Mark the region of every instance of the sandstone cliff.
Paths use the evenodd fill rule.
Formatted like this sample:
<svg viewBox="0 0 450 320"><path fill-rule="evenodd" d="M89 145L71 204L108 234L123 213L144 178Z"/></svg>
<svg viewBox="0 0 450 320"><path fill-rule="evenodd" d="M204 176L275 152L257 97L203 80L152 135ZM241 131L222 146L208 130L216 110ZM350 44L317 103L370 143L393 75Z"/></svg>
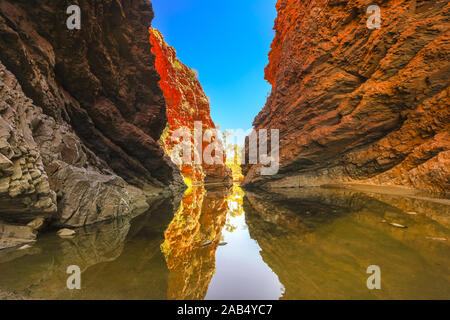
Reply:
<svg viewBox="0 0 450 320"><path fill-rule="evenodd" d="M161 77L160 85L163 91L167 106L168 123L160 142L168 155L172 155L175 142L173 141L171 136L174 131L178 129L186 129L194 136L194 123L197 121L201 122L203 132L209 129L215 129L216 127L210 115L210 105L209 100L205 94L197 77L196 71L183 64L176 56L176 51L165 42L161 33L154 28L150 28L150 41L152 45L152 51L156 57L156 68ZM218 164L208 165L203 160L202 164L195 164L181 163L179 167L184 178L187 184L220 183L230 184L232 179L231 176L231 171L227 166ZM203 152L208 143L204 142L202 149ZM192 158L196 148L192 148Z"/></svg>
<svg viewBox="0 0 450 320"><path fill-rule="evenodd" d="M181 175L157 142L167 122L165 101L158 83L160 77L155 68L155 57L150 51L147 31L153 17L152 5L146 0L80 1L82 17L81 30L69 30L66 26L66 10L71 1L50 0L44 3L26 0L13 1L1 0L0 6L0 220L27 222L37 216L50 217L56 225L81 226L123 215L130 215L148 208L143 191L148 195L159 193L165 186L182 184Z"/></svg>
<svg viewBox="0 0 450 320"><path fill-rule="evenodd" d="M272 85L272 91L265 106L254 120L255 129L267 128L280 129L280 171L277 176L259 176L259 166L245 167L246 184L269 187L313 186L338 183L356 183L399 186L445 193L450 191L450 105L449 101L450 49L450 3L444 0L420 1L385 0L376 2L363 0L329 1L278 0L277 6L278 16L275 22L276 35L269 56L269 64L266 69L266 78ZM381 9L381 29L368 30L366 23L370 15L366 13L368 6L377 3Z"/></svg>

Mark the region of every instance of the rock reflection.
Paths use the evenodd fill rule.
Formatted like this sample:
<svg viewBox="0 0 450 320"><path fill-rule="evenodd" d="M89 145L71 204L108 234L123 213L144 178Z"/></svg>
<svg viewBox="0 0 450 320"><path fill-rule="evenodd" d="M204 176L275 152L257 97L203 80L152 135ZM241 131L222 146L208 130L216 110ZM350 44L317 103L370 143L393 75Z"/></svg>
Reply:
<svg viewBox="0 0 450 320"><path fill-rule="evenodd" d="M76 236L63 240L53 232L43 234L31 248L24 250L0 250L0 298L49 299L160 299L166 298L168 272L159 247L163 240L163 233L180 199L159 199L152 203L152 210L131 221L127 219L118 219L77 229ZM78 265L82 272L82 290L68 290L66 286L67 275L66 270L69 265Z"/></svg>
<svg viewBox="0 0 450 320"><path fill-rule="evenodd" d="M215 271L215 253L227 215L227 199L230 193L228 189L212 191L207 191L202 187L193 187L187 190L178 210L169 226L165 232L165 241L161 246L170 272L168 286L167 299L203 299L206 295L209 284Z"/></svg>
<svg viewBox="0 0 450 320"><path fill-rule="evenodd" d="M379 298L396 299L450 299L450 262L449 229L433 217L440 217L448 210L448 206L425 200L416 199L412 202L402 197L362 193L339 189L312 188L298 190L279 190L274 193L254 193L246 192L244 207L251 236L256 240L262 249L261 254L264 260L278 276L285 289L282 299L375 299ZM380 266L382 271L382 290L368 290L366 286L367 275L366 268L374 264ZM387 223L394 222L406 225L408 229L398 229ZM417 211L416 215L407 214L404 210Z"/></svg>
<svg viewBox="0 0 450 320"><path fill-rule="evenodd" d="M66 268L71 265L78 265L83 273L90 266L103 262L112 261L120 255L123 249L123 243L130 227L129 220L120 219L77 230L77 235L70 239L62 239L54 234L45 235L33 246L29 249L11 252L10 250L0 251L0 288L4 291L24 298L39 299L56 299L61 297L67 289L66 284L67 277Z"/></svg>
<svg viewBox="0 0 450 320"><path fill-rule="evenodd" d="M61 239L53 232L42 235L34 245L25 250L0 250L0 299L160 299L201 299L205 296L211 279L215 271L215 254L226 219L230 190L224 189L206 191L202 186L188 189L182 198L168 199L161 199L154 202L150 211L132 220L120 219L79 229L74 237L69 239ZM82 290L68 290L66 286L67 275L66 270L69 265L78 265L82 272Z"/></svg>
<svg viewBox="0 0 450 320"><path fill-rule="evenodd" d="M11 249L0 250L0 299L261 299L450 299L450 251L449 208L445 200L416 198L385 194L322 188L276 190L270 193L243 191L237 185L232 189L206 190L202 187L191 188L177 198L159 199L152 203L150 211L132 220L121 219L77 229L76 235L69 239L61 239L52 231L39 237L36 243L23 250ZM366 268L371 265L380 265L382 290L369 291L366 286ZM78 265L82 271L82 290L66 289L67 269L69 265ZM389 223L404 225L405 229L395 227Z"/></svg>
<svg viewBox="0 0 450 320"><path fill-rule="evenodd" d="M227 201L228 207L227 220L225 226L222 230L221 240L223 245L218 248L215 255L216 263L216 271L209 286L205 299L244 300L250 299L255 300L265 300L278 299L282 294L284 289L277 276L263 260L260 254L261 249L257 242L251 238L246 221L246 215L243 207L244 191L237 185L233 185L233 194L229 196Z"/></svg>

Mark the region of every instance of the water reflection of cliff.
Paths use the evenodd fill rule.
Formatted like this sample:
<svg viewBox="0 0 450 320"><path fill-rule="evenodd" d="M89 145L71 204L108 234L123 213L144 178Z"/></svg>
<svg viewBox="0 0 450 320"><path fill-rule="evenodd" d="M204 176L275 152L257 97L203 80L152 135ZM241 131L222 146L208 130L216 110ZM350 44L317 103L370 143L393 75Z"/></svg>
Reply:
<svg viewBox="0 0 450 320"><path fill-rule="evenodd" d="M174 206L178 205L179 199L163 199L153 202L151 211L138 217L130 223L128 219L115 220L79 229L74 237L69 239L61 239L53 233L45 234L30 249L10 251L0 250L0 298L65 299L160 299L166 298L168 272L159 247L163 240L163 231L167 226L174 211ZM67 290L66 283L68 275L65 271L69 265L78 265L82 272L82 290Z"/></svg>
<svg viewBox="0 0 450 320"><path fill-rule="evenodd" d="M64 299L200 299L204 297L215 270L215 253L220 237L221 231L226 222L228 190L208 191L199 187L190 189L182 197L157 200L153 203L149 212L138 217L131 221L127 219L116 220L79 229L73 238L61 239L52 232L44 235L27 250L0 250L0 298ZM66 286L67 277L66 268L71 265L78 265L82 272L81 290L68 290Z"/></svg>
<svg viewBox="0 0 450 320"><path fill-rule="evenodd" d="M202 187L193 187L186 191L179 208L165 233L165 241L161 246L170 272L169 277L167 299L203 299L206 294L209 284L215 271L215 252L220 239L222 229L225 225L227 213L227 198L229 194L227 190L215 191L207 191Z"/></svg>
<svg viewBox="0 0 450 320"><path fill-rule="evenodd" d="M151 204L151 211L132 220L123 219L79 229L73 238L61 239L52 232L45 234L27 250L0 250L0 298L65 299L187 299L253 297L293 299L315 299L430 298L450 299L450 241L449 206L439 201L383 194L358 192L340 189L302 189L252 193L243 191L235 186L232 190L207 191L201 187L190 189L175 199L160 199ZM369 291L366 286L368 265L379 265L382 272L382 290ZM68 265L79 265L82 271L82 289L71 291L66 288ZM406 230L389 224L407 225ZM218 247L220 241L227 241L227 245Z"/></svg>
<svg viewBox="0 0 450 320"><path fill-rule="evenodd" d="M66 288L66 268L71 265L78 265L82 271L95 264L113 260L119 256L123 249L123 243L130 227L128 220L117 220L97 225L94 229L90 227L78 230L78 235L71 239L61 239L55 235L44 235L35 246L25 250L5 251L0 251L0 288L7 293L13 293L24 298L40 299L45 298L60 298Z"/></svg>
<svg viewBox="0 0 450 320"><path fill-rule="evenodd" d="M258 243L262 249L261 254L264 260L278 276L285 288L283 299L333 299L416 298L450 298L450 248L449 244L450 236L447 221L440 218L448 213L449 206L430 201L385 195L369 194L344 190L319 189L285 190L270 194L247 192L244 203L250 234ZM369 291L366 286L367 275L366 268L374 264L380 266L382 271L382 290ZM407 229L393 227L390 222L406 225ZM406 213L415 210L415 215Z"/></svg>

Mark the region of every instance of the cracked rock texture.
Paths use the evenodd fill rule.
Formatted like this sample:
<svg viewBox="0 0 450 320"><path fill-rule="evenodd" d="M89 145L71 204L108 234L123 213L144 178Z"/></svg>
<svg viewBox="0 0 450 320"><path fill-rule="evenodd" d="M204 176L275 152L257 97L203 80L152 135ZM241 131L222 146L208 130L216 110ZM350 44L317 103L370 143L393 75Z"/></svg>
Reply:
<svg viewBox="0 0 450 320"><path fill-rule="evenodd" d="M38 120L36 116L37 107L33 106L31 100L24 95L14 76L0 63L0 211L11 217L21 214L31 218L37 214L45 214L50 215L56 212L56 193L50 189L48 178L38 146L33 137L32 127Z"/></svg>
<svg viewBox="0 0 450 320"><path fill-rule="evenodd" d="M170 162L157 142L167 122L165 103L163 94L158 84L160 78L155 69L155 59L149 48L147 31L153 16L151 3L144 0L125 0L81 1L81 30L68 30L66 9L73 1L50 0L44 5L38 1L0 1L0 58L5 66L16 76L26 95L39 107L59 124L67 122L85 145L126 181L142 188L162 187L171 183L180 173Z"/></svg>
<svg viewBox="0 0 450 320"><path fill-rule="evenodd" d="M0 94L2 98L0 115L2 148L0 152L3 165L0 170L2 190L0 197L0 213L4 219L15 222L28 222L36 216L44 216L53 220L55 225L81 226L123 215L128 215L148 208L143 191L128 184L118 176L99 158L83 145L69 125L63 123L59 124L51 117L46 115L25 96L15 77L0 63Z"/></svg>
<svg viewBox="0 0 450 320"><path fill-rule="evenodd" d="M269 64L266 68L266 78L272 85L272 91L264 108L254 120L255 129L280 129L280 172L274 176L259 176L259 165L244 167L246 185L276 187L318 186L326 184L357 183L379 185L394 185L442 193L450 193L450 106L449 99L450 65L450 4L447 0L415 1L387 0L375 2L381 7L381 29L369 30L366 25L369 15L366 11L373 1L360 0L342 1L328 1L278 0L277 5L278 15L274 25L276 34L269 56Z"/></svg>
<svg viewBox="0 0 450 320"><path fill-rule="evenodd" d="M68 1L50 0L43 4L38 1L0 1L0 218L8 225L24 225L40 216L58 226L78 227L121 216L133 216L147 209L146 196L155 195L167 187L173 188L183 184L178 168L170 160L157 142L167 122L165 101L158 83L160 78L155 68L155 59L148 41L148 28L153 17L151 2L141 0L82 1L78 3L81 8L82 18L81 30L68 30L66 25ZM4 227L0 237L3 241L7 235ZM14 233L9 233L11 239L8 243L14 243Z"/></svg>

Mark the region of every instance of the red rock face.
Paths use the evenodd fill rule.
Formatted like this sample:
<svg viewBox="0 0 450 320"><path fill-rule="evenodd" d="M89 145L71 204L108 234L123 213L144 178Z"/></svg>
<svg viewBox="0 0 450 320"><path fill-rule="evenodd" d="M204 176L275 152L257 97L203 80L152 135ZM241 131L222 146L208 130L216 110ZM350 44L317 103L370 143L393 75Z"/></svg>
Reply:
<svg viewBox="0 0 450 320"><path fill-rule="evenodd" d="M194 126L194 122L201 121L203 128L203 132L208 129L215 129L216 127L210 116L210 107L209 100L205 94L197 77L196 71L186 66L177 59L175 49L166 44L163 37L159 31L153 28L149 29L152 52L156 57L156 68L161 77L159 84L163 91L167 106L167 113L168 123L166 128L160 141L167 155L171 155L175 144L170 135L177 129L187 128L193 135ZM229 169L223 165L187 164L179 164L180 171L188 184L214 183L223 182L229 183L231 178ZM202 152L209 143L204 142Z"/></svg>
<svg viewBox="0 0 450 320"><path fill-rule="evenodd" d="M439 192L450 192L450 115L449 92L450 59L449 22L450 4L446 0L418 1L386 0L378 3L381 9L381 29L369 30L366 23L370 15L365 12L372 1L327 1L279 0L277 4L278 16L275 22L276 35L269 56L269 64L266 69L266 78L273 86L272 92L265 106L254 120L255 129L266 128L280 129L280 172L276 176L260 177L258 165L245 167L247 184L271 187L294 186L312 186L336 183L359 183L381 185L394 185Z"/></svg>

